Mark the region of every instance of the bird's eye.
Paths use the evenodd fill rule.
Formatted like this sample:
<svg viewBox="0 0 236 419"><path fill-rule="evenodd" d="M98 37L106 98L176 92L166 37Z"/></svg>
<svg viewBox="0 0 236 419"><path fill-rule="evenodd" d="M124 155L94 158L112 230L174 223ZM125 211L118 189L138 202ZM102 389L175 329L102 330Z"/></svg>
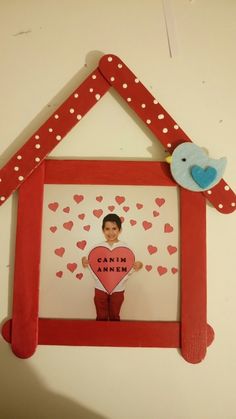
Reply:
<svg viewBox="0 0 236 419"><path fill-rule="evenodd" d="M186 158L184 158L180 159L184 162L186 161Z"/></svg>

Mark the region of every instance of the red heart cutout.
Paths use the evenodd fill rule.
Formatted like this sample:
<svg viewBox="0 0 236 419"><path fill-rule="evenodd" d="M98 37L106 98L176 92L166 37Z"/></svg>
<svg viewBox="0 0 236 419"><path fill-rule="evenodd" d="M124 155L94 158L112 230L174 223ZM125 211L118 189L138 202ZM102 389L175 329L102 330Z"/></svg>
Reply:
<svg viewBox="0 0 236 419"><path fill-rule="evenodd" d="M54 252L56 255L62 257L63 256L65 252L65 248L63 247L61 247L56 249L55 248Z"/></svg>
<svg viewBox="0 0 236 419"><path fill-rule="evenodd" d="M165 233L169 233L173 231L174 230L173 226L172 226L168 223L167 222L164 226L164 231Z"/></svg>
<svg viewBox="0 0 236 419"><path fill-rule="evenodd" d="M114 211L115 207L116 206L108 206L108 208L112 213Z"/></svg>
<svg viewBox="0 0 236 419"><path fill-rule="evenodd" d="M103 213L103 210L101 209L97 209L93 210L93 213L95 217L100 218Z"/></svg>
<svg viewBox="0 0 236 419"><path fill-rule="evenodd" d="M156 217L160 215L160 213L159 212L154 210L153 212L153 216Z"/></svg>
<svg viewBox="0 0 236 419"><path fill-rule="evenodd" d="M51 226L50 229L51 232L54 233L57 231L57 227L55 226Z"/></svg>
<svg viewBox="0 0 236 419"><path fill-rule="evenodd" d="M115 200L119 205L123 203L125 201L125 197L123 196L117 196L116 195Z"/></svg>
<svg viewBox="0 0 236 419"><path fill-rule="evenodd" d="M83 195L79 195L75 194L73 197L74 201L78 204L83 201L84 197Z"/></svg>
<svg viewBox="0 0 236 419"><path fill-rule="evenodd" d="M76 278L80 280L83 278L83 273L78 273L77 275L76 273Z"/></svg>
<svg viewBox="0 0 236 419"><path fill-rule="evenodd" d="M103 246L98 246L91 251L88 256L89 264L93 272L98 279L110 295L115 288L130 271L132 269L135 259L133 252L128 248L120 246L113 249L110 249Z"/></svg>
<svg viewBox="0 0 236 419"><path fill-rule="evenodd" d="M123 210L126 212L128 212L130 208L131 207L125 206L124 205Z"/></svg>
<svg viewBox="0 0 236 419"><path fill-rule="evenodd" d="M102 196L97 196L96 199L98 202L102 202L103 198Z"/></svg>
<svg viewBox="0 0 236 419"><path fill-rule="evenodd" d="M70 207L65 207L64 209L63 207L63 212L68 213L70 212Z"/></svg>
<svg viewBox="0 0 236 419"><path fill-rule="evenodd" d="M63 227L67 230L71 231L71 229L72 229L74 224L73 223L72 221L67 221L69 222L65 222L63 225Z"/></svg>
<svg viewBox="0 0 236 419"><path fill-rule="evenodd" d="M155 200L156 204L160 207L165 203L165 199L163 198L156 198Z"/></svg>
<svg viewBox="0 0 236 419"><path fill-rule="evenodd" d="M147 247L148 249L149 254L153 254L157 252L157 250L158 250L156 246L155 246L150 245Z"/></svg>
<svg viewBox="0 0 236 419"><path fill-rule="evenodd" d="M78 218L82 220L85 218L85 214L83 213L81 214L80 215L79 213Z"/></svg>
<svg viewBox="0 0 236 419"><path fill-rule="evenodd" d="M137 209L142 209L143 208L143 204L139 203L136 204Z"/></svg>
<svg viewBox="0 0 236 419"><path fill-rule="evenodd" d="M143 221L143 223L142 224L144 229L147 230L151 228L152 227L152 223L147 221Z"/></svg>
<svg viewBox="0 0 236 419"><path fill-rule="evenodd" d="M71 272L73 273L76 269L77 268L77 264L75 263L68 263L67 265L67 269Z"/></svg>
<svg viewBox="0 0 236 419"><path fill-rule="evenodd" d="M172 267L171 270L172 273L175 274L178 272L178 269L174 267Z"/></svg>
<svg viewBox="0 0 236 419"><path fill-rule="evenodd" d="M137 221L133 219L131 219L130 222L131 226L133 226L137 224Z"/></svg>
<svg viewBox="0 0 236 419"><path fill-rule="evenodd" d="M60 278L63 276L63 272L62 271L58 271L57 273L56 271L56 275L59 279Z"/></svg>
<svg viewBox="0 0 236 419"><path fill-rule="evenodd" d="M168 253L171 255L176 252L177 252L177 247L169 245L170 246L167 246Z"/></svg>
<svg viewBox="0 0 236 419"><path fill-rule="evenodd" d="M149 273L152 269L152 265L146 265L145 268Z"/></svg>
<svg viewBox="0 0 236 419"><path fill-rule="evenodd" d="M54 203L50 203L48 206L48 208L54 212L58 209L59 205L58 202L52 202Z"/></svg>
<svg viewBox="0 0 236 419"><path fill-rule="evenodd" d="M79 240L76 244L76 245L79 249L84 250L86 246L87 242L84 240L80 241Z"/></svg>
<svg viewBox="0 0 236 419"><path fill-rule="evenodd" d="M89 231L91 227L90 225L87 225L82 228L86 231Z"/></svg>
<svg viewBox="0 0 236 419"><path fill-rule="evenodd" d="M158 275L163 275L167 272L167 268L162 266L158 266L157 269L158 273L160 274Z"/></svg>

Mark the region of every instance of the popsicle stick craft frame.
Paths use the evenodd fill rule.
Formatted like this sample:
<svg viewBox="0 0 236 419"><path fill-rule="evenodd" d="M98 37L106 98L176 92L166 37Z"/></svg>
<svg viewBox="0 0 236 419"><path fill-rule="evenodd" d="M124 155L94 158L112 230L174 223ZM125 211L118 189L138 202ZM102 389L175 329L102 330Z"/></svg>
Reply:
<svg viewBox="0 0 236 419"><path fill-rule="evenodd" d="M173 155L180 145L192 142L166 111L119 58L113 55L104 55L101 60L98 67L31 137L0 171L0 201L2 205L14 190L19 189L15 268L13 303L13 317L3 325L2 336L11 344L13 352L19 357L26 358L34 353L38 344L57 345L75 345L180 348L183 356L188 362L199 363L205 356L207 347L211 344L214 334L206 319L206 200L207 198L220 213L229 213L235 210L235 194L221 177L217 178L216 170L211 164L210 169L205 171L197 164L192 175L197 184L197 192L181 185L167 163L161 162L115 161L90 161L80 160L66 161L46 160L47 155L66 135L73 126L81 120L93 105L113 86L123 98L144 122L168 151ZM44 184L69 184L111 185L124 185L175 186L179 188L180 204L180 261L181 283L181 316L180 321L169 322L145 321L97 322L93 320L38 318L40 263L43 193ZM194 241L188 238L194 237Z"/></svg>

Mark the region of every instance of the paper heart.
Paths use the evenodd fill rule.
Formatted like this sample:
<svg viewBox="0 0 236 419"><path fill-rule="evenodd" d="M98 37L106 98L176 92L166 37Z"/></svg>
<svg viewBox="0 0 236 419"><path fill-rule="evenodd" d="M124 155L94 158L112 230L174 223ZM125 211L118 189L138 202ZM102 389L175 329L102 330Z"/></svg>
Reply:
<svg viewBox="0 0 236 419"><path fill-rule="evenodd" d="M116 195L115 200L120 206L125 200L125 197L123 196L117 196Z"/></svg>
<svg viewBox="0 0 236 419"><path fill-rule="evenodd" d="M63 225L63 227L67 230L71 231L71 229L72 229L74 224L73 223L72 221L67 221L69 222L65 222Z"/></svg>
<svg viewBox="0 0 236 419"><path fill-rule="evenodd" d="M79 249L84 250L86 246L87 243L86 240L81 240L83 241L78 241L76 244L76 245Z"/></svg>
<svg viewBox="0 0 236 419"><path fill-rule="evenodd" d="M106 248L107 247L103 246L96 247L89 253L88 258L90 267L94 274L104 287L110 295L115 288L130 271L132 269L135 259L133 252L129 248L121 246L113 249Z"/></svg>
<svg viewBox="0 0 236 419"><path fill-rule="evenodd" d="M147 248L150 255L156 253L158 249L157 248L157 247L152 245L148 245L148 247Z"/></svg>
<svg viewBox="0 0 236 419"><path fill-rule="evenodd" d="M68 213L70 212L70 207L65 207L64 209L63 207L63 212Z"/></svg>
<svg viewBox="0 0 236 419"><path fill-rule="evenodd" d="M130 207L126 206L124 206L123 209L126 213L127 212L130 210Z"/></svg>
<svg viewBox="0 0 236 419"><path fill-rule="evenodd" d="M63 276L63 272L62 271L58 271L57 273L56 271L56 275L59 279L60 278Z"/></svg>
<svg viewBox="0 0 236 419"><path fill-rule="evenodd" d="M177 252L177 247L170 245L168 245L167 248L169 254L171 255L176 252Z"/></svg>
<svg viewBox="0 0 236 419"><path fill-rule="evenodd" d="M157 198L156 197L155 202L160 208L163 204L164 206L165 200L164 198L163 198Z"/></svg>
<svg viewBox="0 0 236 419"><path fill-rule="evenodd" d="M90 225L87 225L82 228L86 231L89 231L91 227Z"/></svg>
<svg viewBox="0 0 236 419"><path fill-rule="evenodd" d="M174 267L172 267L171 270L172 273L175 274L178 272L178 269Z"/></svg>
<svg viewBox="0 0 236 419"><path fill-rule="evenodd" d="M162 266L158 266L157 269L158 272L160 276L165 274L166 272L167 274L167 268Z"/></svg>
<svg viewBox="0 0 236 419"><path fill-rule="evenodd" d="M79 213L78 218L82 220L85 218L85 214L83 213L81 214L80 215Z"/></svg>
<svg viewBox="0 0 236 419"><path fill-rule="evenodd" d="M93 215L98 218L100 218L103 213L103 210L101 209L97 209L93 210Z"/></svg>
<svg viewBox="0 0 236 419"><path fill-rule="evenodd" d="M130 222L131 226L133 226L137 224L137 221L133 219L132 219L128 222Z"/></svg>
<svg viewBox="0 0 236 419"><path fill-rule="evenodd" d="M79 195L75 194L73 197L74 201L78 204L84 200L84 196L83 195Z"/></svg>
<svg viewBox="0 0 236 419"><path fill-rule="evenodd" d="M108 206L109 211L113 212L115 208L115 206Z"/></svg>
<svg viewBox="0 0 236 419"><path fill-rule="evenodd" d="M167 222L164 226L164 231L165 233L169 233L173 231L174 230L173 226L172 226L168 223Z"/></svg>
<svg viewBox="0 0 236 419"><path fill-rule="evenodd" d="M52 204L51 202L48 206L49 209L54 212L58 209L59 205L58 202L53 202Z"/></svg>
<svg viewBox="0 0 236 419"><path fill-rule="evenodd" d="M55 248L54 252L56 255L62 257L63 256L65 252L65 248L63 247L61 247L56 249Z"/></svg>
<svg viewBox="0 0 236 419"><path fill-rule="evenodd" d="M75 263L68 263L67 265L67 269L71 272L73 273L76 269L77 268L77 264Z"/></svg>
<svg viewBox="0 0 236 419"><path fill-rule="evenodd" d="M217 171L214 167L210 166L206 167L205 169L197 165L194 165L191 169L191 175L194 180L201 188L205 188L209 187L216 178L217 176Z"/></svg>
<svg viewBox="0 0 236 419"><path fill-rule="evenodd" d="M98 202L102 202L103 198L102 196L97 196L96 199Z"/></svg>
<svg viewBox="0 0 236 419"><path fill-rule="evenodd" d="M151 228L152 227L152 223L147 221L143 221L143 223L142 224L144 229L147 230Z"/></svg>
<svg viewBox="0 0 236 419"><path fill-rule="evenodd" d="M55 226L51 226L50 229L51 232L54 233L57 231L57 227Z"/></svg>
<svg viewBox="0 0 236 419"><path fill-rule="evenodd" d="M145 268L149 273L152 269L152 265L145 265Z"/></svg>
<svg viewBox="0 0 236 419"><path fill-rule="evenodd" d="M160 213L158 211L154 210L153 212L153 216L156 217L160 215Z"/></svg>
<svg viewBox="0 0 236 419"><path fill-rule="evenodd" d="M78 273L77 275L76 273L76 278L80 280L83 278L83 273Z"/></svg>
<svg viewBox="0 0 236 419"><path fill-rule="evenodd" d="M143 204L139 203L136 204L137 209L142 209L143 208Z"/></svg>

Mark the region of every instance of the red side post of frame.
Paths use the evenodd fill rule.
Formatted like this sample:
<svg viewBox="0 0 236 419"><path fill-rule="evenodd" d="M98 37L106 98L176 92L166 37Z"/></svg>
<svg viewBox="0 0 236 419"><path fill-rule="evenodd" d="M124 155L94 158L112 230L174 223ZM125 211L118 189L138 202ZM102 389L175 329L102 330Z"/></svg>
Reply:
<svg viewBox="0 0 236 419"><path fill-rule="evenodd" d="M188 362L195 363L201 362L205 356L207 345L207 319L206 280L206 202L203 194L193 192L180 188L180 196L181 200L180 211L181 241L181 343L182 355Z"/></svg>
<svg viewBox="0 0 236 419"><path fill-rule="evenodd" d="M14 281L13 304L12 339L11 343L13 352L19 357L26 358L30 356L35 352L38 342L38 302L39 296L40 262L41 240L42 215L44 176L44 162L37 170L33 172L26 182L19 188L18 210L16 244L15 268Z"/></svg>

